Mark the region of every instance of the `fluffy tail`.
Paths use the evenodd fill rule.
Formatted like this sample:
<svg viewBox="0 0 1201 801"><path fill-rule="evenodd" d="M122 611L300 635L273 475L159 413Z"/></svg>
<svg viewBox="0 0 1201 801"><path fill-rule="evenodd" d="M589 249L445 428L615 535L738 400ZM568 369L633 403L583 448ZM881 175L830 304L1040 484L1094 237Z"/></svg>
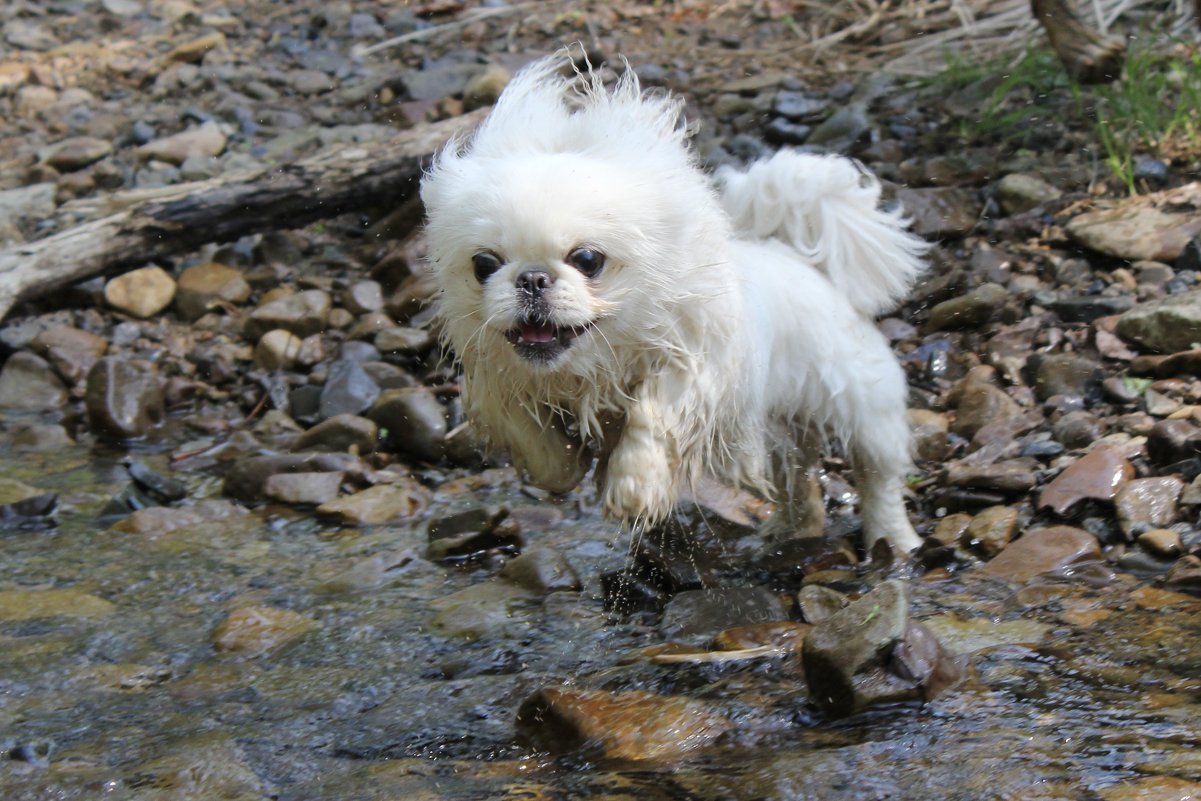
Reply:
<svg viewBox="0 0 1201 801"><path fill-rule="evenodd" d="M722 203L738 233L758 238L777 238L798 251L803 258L822 271L862 314L873 317L896 307L925 267L922 257L929 245L905 229L908 223L900 210L888 212L879 209L880 183L852 160L838 156L821 156L782 150L770 158L752 164L746 173L727 168L718 172Z"/></svg>

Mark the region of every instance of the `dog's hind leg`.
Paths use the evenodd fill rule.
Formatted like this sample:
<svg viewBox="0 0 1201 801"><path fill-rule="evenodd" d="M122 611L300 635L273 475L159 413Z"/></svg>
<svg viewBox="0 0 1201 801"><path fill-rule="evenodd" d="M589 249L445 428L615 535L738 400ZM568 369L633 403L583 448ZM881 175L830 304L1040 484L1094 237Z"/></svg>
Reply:
<svg viewBox="0 0 1201 801"><path fill-rule="evenodd" d="M865 547L869 553L877 540L884 539L903 555L920 546L922 542L909 521L904 502L905 478L911 463L907 416L902 408L868 417L858 421L852 448L852 460L857 489L860 495Z"/></svg>

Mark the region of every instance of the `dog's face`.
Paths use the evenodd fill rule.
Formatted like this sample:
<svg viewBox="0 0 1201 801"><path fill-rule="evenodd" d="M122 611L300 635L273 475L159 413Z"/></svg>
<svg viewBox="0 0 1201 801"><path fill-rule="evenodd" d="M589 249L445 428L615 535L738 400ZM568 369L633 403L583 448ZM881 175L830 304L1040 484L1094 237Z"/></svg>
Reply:
<svg viewBox="0 0 1201 801"><path fill-rule="evenodd" d="M643 306L648 288L645 267L654 238L647 234L659 225L663 203L644 187L647 178L579 154L559 154L493 159L465 157L442 169L422 188L429 218L427 229L431 260L442 297L442 316L455 349L462 354L483 356L501 367L514 364L533 371L570 371L582 375L614 359L614 343L628 339L629 305Z"/></svg>

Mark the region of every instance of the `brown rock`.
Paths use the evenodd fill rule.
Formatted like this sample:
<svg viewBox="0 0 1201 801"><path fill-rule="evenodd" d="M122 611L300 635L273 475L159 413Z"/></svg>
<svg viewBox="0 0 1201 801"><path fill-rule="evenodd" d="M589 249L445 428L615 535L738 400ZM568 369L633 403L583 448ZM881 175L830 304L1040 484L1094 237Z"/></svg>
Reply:
<svg viewBox="0 0 1201 801"><path fill-rule="evenodd" d="M157 160L179 166L190 157L214 157L220 155L225 148L227 139L217 122L209 121L197 127L186 130L174 135L149 142L138 149L139 156L146 160Z"/></svg>
<svg viewBox="0 0 1201 801"><path fill-rule="evenodd" d="M933 539L942 545L951 546L956 545L972 521L972 515L964 513L953 513L939 520L932 535Z"/></svg>
<svg viewBox="0 0 1201 801"><path fill-rule="evenodd" d="M69 138L53 146L43 160L58 171L69 172L81 169L103 158L112 152L112 146L110 142L93 137L82 136Z"/></svg>
<svg viewBox="0 0 1201 801"><path fill-rule="evenodd" d="M377 424L366 418L350 414L340 414L323 421L304 432L293 445L292 450L297 451L311 450L335 452L352 450L360 454L369 453L376 448L379 431Z"/></svg>
<svg viewBox="0 0 1201 801"><path fill-rule="evenodd" d="M1140 535L1137 540L1140 546L1153 555L1165 558L1176 558L1182 553L1182 542L1179 533L1170 529L1162 528L1147 530Z"/></svg>
<svg viewBox="0 0 1201 801"><path fill-rule="evenodd" d="M111 280L106 284L104 292L106 302L111 306L133 316L144 319L158 314L169 306L175 295L176 283L170 275L160 268L152 266L131 271Z"/></svg>
<svg viewBox="0 0 1201 801"><path fill-rule="evenodd" d="M578 574L562 554L557 550L545 547L534 547L514 558L503 567L499 575L503 578L527 589L540 593L547 593L559 591L578 591L582 587Z"/></svg>
<svg viewBox="0 0 1201 801"><path fill-rule="evenodd" d="M1120 488L1134 476L1134 470L1120 449L1113 446L1103 445L1097 447L1068 467L1043 489L1039 499L1039 508L1050 508L1057 514L1064 515L1079 501L1089 499L1104 501L1113 500Z"/></svg>
<svg viewBox="0 0 1201 801"><path fill-rule="evenodd" d="M1035 486L1036 478L1033 471L1034 463L1028 459L1016 459L996 463L980 465L958 462L948 465L946 476L947 483L956 486L1016 493L1029 491Z"/></svg>
<svg viewBox="0 0 1201 801"><path fill-rule="evenodd" d="M635 760L669 760L706 746L734 727L734 723L702 702L682 697L666 697L643 691L613 692L548 688L540 691L524 702L518 712L517 726L520 733L536 747L558 753L582 749L599 751L605 758Z"/></svg>
<svg viewBox="0 0 1201 801"><path fill-rule="evenodd" d="M1151 776L1141 778L1125 780L1097 791L1098 795L1105 801L1195 801L1201 797L1201 783L1171 776Z"/></svg>
<svg viewBox="0 0 1201 801"><path fill-rule="evenodd" d="M915 233L929 239L963 236L974 228L979 219L981 205L974 191L957 187L939 187L935 188L899 189L896 194L896 199L913 219L913 229Z"/></svg>
<svg viewBox="0 0 1201 801"><path fill-rule="evenodd" d="M166 61L173 63L199 63L209 51L225 45L225 35L220 32L213 32L184 43L177 46L167 54Z"/></svg>
<svg viewBox="0 0 1201 801"><path fill-rule="evenodd" d="M950 429L958 435L969 439L985 426L1001 420L1015 418L1021 414L1021 408L1009 395L999 388L991 384L980 382L973 382L957 387L955 405L956 415Z"/></svg>
<svg viewBox="0 0 1201 801"><path fill-rule="evenodd" d="M1006 507L997 506L986 509L975 515L961 536L960 542L965 547L987 558L996 557L1011 541L1018 522L1018 510Z"/></svg>
<svg viewBox="0 0 1201 801"><path fill-rule="evenodd" d="M216 651L256 656L275 651L292 642L317 627L316 621L292 611L273 607L253 606L238 609L230 613L227 618L218 625L213 634L213 643Z"/></svg>
<svg viewBox="0 0 1201 801"><path fill-rule="evenodd" d="M946 415L935 411L922 409L910 409L908 413L909 423L913 439L913 447L915 455L920 461L940 461L945 458L949 450L947 438L949 425Z"/></svg>
<svg viewBox="0 0 1201 801"><path fill-rule="evenodd" d="M1194 182L1171 190L1112 201L1099 201L1097 208L1074 217L1064 226L1068 235L1085 246L1105 254L1130 261L1148 260L1171 263L1179 257L1190 240L1201 232L1201 216L1197 210L1201 205L1201 183Z"/></svg>
<svg viewBox="0 0 1201 801"><path fill-rule="evenodd" d="M355 525L377 525L411 518L425 509L428 503L428 492L416 482L406 481L398 484L381 484L360 492L320 505L317 510L318 514L336 517L346 524Z"/></svg>
<svg viewBox="0 0 1201 801"><path fill-rule="evenodd" d="M107 340L92 333L68 326L60 326L47 330L36 336L30 345L32 350L47 359L59 374L70 383L76 384L83 380L97 360L104 355L108 347Z"/></svg>
<svg viewBox="0 0 1201 801"><path fill-rule="evenodd" d="M20 621L56 617L71 617L88 618L108 616L117 610L114 604L100 597L71 588L38 590L12 590L0 591L0 621Z"/></svg>
<svg viewBox="0 0 1201 801"><path fill-rule="evenodd" d="M981 569L983 573L1014 582L1024 583L1039 575L1060 570L1081 562L1101 559L1100 547L1095 537L1083 530L1068 526L1056 526L1026 532L1023 536L1012 542L991 561Z"/></svg>
<svg viewBox="0 0 1201 801"><path fill-rule="evenodd" d="M302 345L302 340L291 332L284 329L275 329L263 334L254 348L254 363L260 368L266 370L287 370L292 368L297 361Z"/></svg>
<svg viewBox="0 0 1201 801"><path fill-rule="evenodd" d="M246 322L244 334L251 339L257 339L264 333L273 329L281 328L287 330L300 337L307 337L325 330L332 304L329 294L321 290L314 289L281 297L264 303L254 310Z"/></svg>
<svg viewBox="0 0 1201 801"><path fill-rule="evenodd" d="M201 317L211 309L224 303L238 305L243 303L251 296L251 287L240 271L212 261L187 268L179 277L177 293L175 300L177 310L183 319L193 321Z"/></svg>

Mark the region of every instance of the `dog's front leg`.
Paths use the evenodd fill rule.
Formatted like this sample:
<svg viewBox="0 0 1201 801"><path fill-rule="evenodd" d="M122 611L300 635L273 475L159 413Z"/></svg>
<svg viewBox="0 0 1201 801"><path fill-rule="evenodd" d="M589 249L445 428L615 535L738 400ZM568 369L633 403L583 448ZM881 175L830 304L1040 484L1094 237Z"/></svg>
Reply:
<svg viewBox="0 0 1201 801"><path fill-rule="evenodd" d="M515 467L526 476L529 482L542 489L555 493L568 492L579 484L590 466L591 458L579 442L564 432L561 418L557 414L548 413L542 421L529 414L519 414L508 420L508 440Z"/></svg>
<svg viewBox="0 0 1201 801"><path fill-rule="evenodd" d="M606 514L622 520L649 522L661 520L669 514L677 498L675 459L668 436L669 422L664 419L664 410L652 395L651 388L644 384L635 395L635 401L628 409L622 434L609 457L603 497L603 507Z"/></svg>

